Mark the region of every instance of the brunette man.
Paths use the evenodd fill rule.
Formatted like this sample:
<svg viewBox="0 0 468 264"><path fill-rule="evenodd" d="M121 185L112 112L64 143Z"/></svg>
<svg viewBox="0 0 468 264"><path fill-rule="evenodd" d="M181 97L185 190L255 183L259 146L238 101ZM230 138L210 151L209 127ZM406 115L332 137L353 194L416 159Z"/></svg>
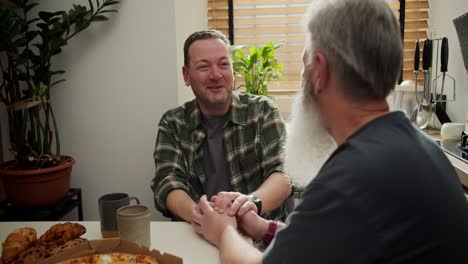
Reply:
<svg viewBox="0 0 468 264"><path fill-rule="evenodd" d="M191 86L196 98L180 107L170 110L164 114L160 121L154 156L156 167L156 174L152 184L156 208L166 216L192 222L191 215L202 195L208 195L220 211L229 210L229 214L240 216L251 210L268 218L284 219L292 201L289 197L292 191L289 180L283 172L282 148L285 137L285 125L278 110L267 97L233 92L233 71L228 39L220 32L211 29L194 33L188 37L184 45L184 56L183 77L187 86Z"/></svg>

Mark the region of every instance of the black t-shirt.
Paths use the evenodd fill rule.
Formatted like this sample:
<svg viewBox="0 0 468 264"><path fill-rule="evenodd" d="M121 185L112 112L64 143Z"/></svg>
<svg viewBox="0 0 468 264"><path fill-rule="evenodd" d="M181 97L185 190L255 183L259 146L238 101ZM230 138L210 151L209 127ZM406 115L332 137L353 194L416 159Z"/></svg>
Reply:
<svg viewBox="0 0 468 264"><path fill-rule="evenodd" d="M302 202L288 218L286 228L278 232L275 238L264 254L264 263L360 263L468 263L468 205L456 172L439 147L430 139L412 126L402 112L394 112L373 120L358 131L335 151L313 181L309 184L304 193Z"/></svg>

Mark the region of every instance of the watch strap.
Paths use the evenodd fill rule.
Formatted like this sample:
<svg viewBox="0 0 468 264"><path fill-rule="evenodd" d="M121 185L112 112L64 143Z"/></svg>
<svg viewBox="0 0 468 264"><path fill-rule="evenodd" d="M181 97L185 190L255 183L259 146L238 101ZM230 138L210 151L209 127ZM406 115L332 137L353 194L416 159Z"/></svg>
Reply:
<svg viewBox="0 0 468 264"><path fill-rule="evenodd" d="M269 222L267 231L263 238L263 243L266 247L267 246L270 244L274 237L277 229L277 222L273 220L270 220Z"/></svg>

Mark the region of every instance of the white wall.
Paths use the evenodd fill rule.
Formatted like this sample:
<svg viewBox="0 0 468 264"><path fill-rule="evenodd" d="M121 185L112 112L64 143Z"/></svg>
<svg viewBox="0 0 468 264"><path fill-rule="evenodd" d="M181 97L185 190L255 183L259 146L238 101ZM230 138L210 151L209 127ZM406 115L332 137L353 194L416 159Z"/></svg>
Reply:
<svg viewBox="0 0 468 264"><path fill-rule="evenodd" d="M98 220L98 197L108 192L125 192L139 197L142 203L151 207L152 219L163 219L155 209L150 183L154 175L154 163L152 155L157 131L157 124L164 111L177 105L176 40L174 15L175 9L173 0L158 1L147 0L121 1L118 13L112 15L109 21L95 24L70 41L56 61L56 67L66 69L65 82L53 92L53 102L61 133L62 153L72 156L78 161L73 169L71 187L82 187L85 220ZM57 10L70 7L73 1L42 0L40 7L44 10ZM2 127L6 120L2 114ZM87 0L79 2L86 5Z"/></svg>
<svg viewBox="0 0 468 264"><path fill-rule="evenodd" d="M185 85L182 75L183 59L183 48L185 40L190 34L196 31L202 30L207 28L207 0L175 0L175 4L176 14L175 18L176 22L176 38L177 60L178 91L178 104L180 105L194 98L191 88L186 86Z"/></svg>
<svg viewBox="0 0 468 264"><path fill-rule="evenodd" d="M448 37L449 47L449 55L448 74L456 79L456 101L447 103L447 111L453 122L463 122L466 113L468 113L468 74L464 66L460 49L460 45L453 22L453 19L460 16L468 11L468 0L450 0L446 1L436 0L430 0L430 31L434 31L435 38L444 37Z"/></svg>

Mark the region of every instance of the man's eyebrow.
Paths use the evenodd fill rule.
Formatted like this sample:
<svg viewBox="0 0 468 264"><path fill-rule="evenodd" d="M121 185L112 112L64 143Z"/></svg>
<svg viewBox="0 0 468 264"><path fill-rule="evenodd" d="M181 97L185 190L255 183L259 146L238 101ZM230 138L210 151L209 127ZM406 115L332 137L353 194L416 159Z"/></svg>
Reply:
<svg viewBox="0 0 468 264"><path fill-rule="evenodd" d="M205 59L199 59L194 61L195 64L202 63L206 63L209 61Z"/></svg>
<svg viewBox="0 0 468 264"><path fill-rule="evenodd" d="M201 63L209 63L209 60L205 59L197 59L199 60L194 60L195 65L196 64ZM216 61L229 60L229 57L228 56L224 56L220 58Z"/></svg>

